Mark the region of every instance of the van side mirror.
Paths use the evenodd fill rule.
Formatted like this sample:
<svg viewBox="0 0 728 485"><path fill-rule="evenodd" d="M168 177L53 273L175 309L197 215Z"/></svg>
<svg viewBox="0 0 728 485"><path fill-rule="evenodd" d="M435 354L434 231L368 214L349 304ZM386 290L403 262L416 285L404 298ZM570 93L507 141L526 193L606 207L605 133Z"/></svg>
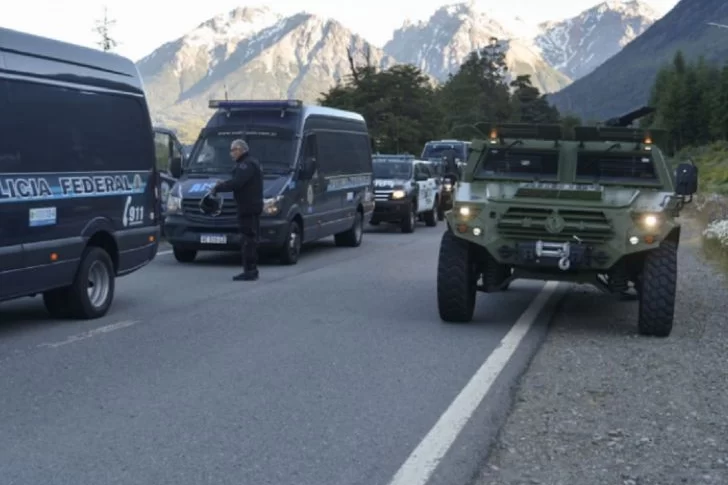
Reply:
<svg viewBox="0 0 728 485"><path fill-rule="evenodd" d="M170 173L173 177L177 179L181 177L182 171L182 159L179 157L175 157L171 159L169 169Z"/></svg>
<svg viewBox="0 0 728 485"><path fill-rule="evenodd" d="M691 196L698 192L698 168L691 160L691 163L684 162L679 164L676 170L675 191L676 195L685 196Z"/></svg>

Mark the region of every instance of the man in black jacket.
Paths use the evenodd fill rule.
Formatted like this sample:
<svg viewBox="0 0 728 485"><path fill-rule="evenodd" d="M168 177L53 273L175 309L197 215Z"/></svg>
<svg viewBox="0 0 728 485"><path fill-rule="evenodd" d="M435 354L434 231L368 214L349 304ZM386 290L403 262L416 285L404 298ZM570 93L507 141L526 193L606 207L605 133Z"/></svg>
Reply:
<svg viewBox="0 0 728 485"><path fill-rule="evenodd" d="M236 139L231 144L230 150L231 156L235 162L231 179L223 182L218 182L212 190L213 194L220 192L232 192L237 206L238 219L241 235L243 264L244 272L234 277L234 281L253 281L258 279L259 274L257 266L258 253L257 249L260 226L260 217L263 207L263 180L262 171L258 160L250 156L248 144L243 139Z"/></svg>

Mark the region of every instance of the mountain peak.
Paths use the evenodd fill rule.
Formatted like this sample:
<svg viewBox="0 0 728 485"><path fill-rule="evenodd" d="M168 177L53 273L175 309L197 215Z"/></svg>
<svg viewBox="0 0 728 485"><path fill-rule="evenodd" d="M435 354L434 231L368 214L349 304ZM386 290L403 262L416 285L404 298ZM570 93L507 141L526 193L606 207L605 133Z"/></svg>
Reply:
<svg viewBox="0 0 728 485"><path fill-rule="evenodd" d="M240 7L213 17L202 23L195 29L187 34L183 39L186 44L200 47L204 46L211 48L218 44L225 44L236 43L267 28L272 26L283 19L283 16L264 6L258 7Z"/></svg>
<svg viewBox="0 0 728 485"><path fill-rule="evenodd" d="M574 80L584 76L618 52L626 45L649 28L660 16L646 3L640 0L607 0L583 11L573 18L541 24L542 33L535 40L547 61Z"/></svg>
<svg viewBox="0 0 728 485"><path fill-rule="evenodd" d="M648 3L642 0L605 0L605 1L588 10L596 10L601 13L608 11L616 12L628 17L643 17L655 20L662 15L653 7Z"/></svg>

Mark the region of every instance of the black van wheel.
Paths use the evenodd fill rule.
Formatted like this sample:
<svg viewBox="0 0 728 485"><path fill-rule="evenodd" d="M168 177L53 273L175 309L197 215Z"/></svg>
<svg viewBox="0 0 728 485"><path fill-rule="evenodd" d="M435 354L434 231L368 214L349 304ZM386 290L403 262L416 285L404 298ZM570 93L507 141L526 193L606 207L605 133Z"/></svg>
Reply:
<svg viewBox="0 0 728 485"><path fill-rule="evenodd" d="M302 233L300 225L296 219L290 222L285 245L279 250L279 255L281 263L288 265L296 264L299 258L302 244Z"/></svg>
<svg viewBox="0 0 728 485"><path fill-rule="evenodd" d="M115 288L115 275L112 261L107 252L100 248L91 246L85 250L73 283L68 289L68 303L70 307L72 316L79 319L95 319L104 316L112 304Z"/></svg>
<svg viewBox="0 0 728 485"><path fill-rule="evenodd" d="M185 263L190 263L194 261L197 254L197 250L184 249L174 246L173 247L173 253L175 258L178 262Z"/></svg>
<svg viewBox="0 0 728 485"><path fill-rule="evenodd" d="M357 211L352 228L344 232L335 235L335 243L337 246L352 247L356 247L360 246L363 238L363 215L361 211Z"/></svg>
<svg viewBox="0 0 728 485"><path fill-rule="evenodd" d="M401 229L403 233L412 233L415 231L416 225L417 216L415 206L413 203L410 207L409 213L402 219L401 224Z"/></svg>

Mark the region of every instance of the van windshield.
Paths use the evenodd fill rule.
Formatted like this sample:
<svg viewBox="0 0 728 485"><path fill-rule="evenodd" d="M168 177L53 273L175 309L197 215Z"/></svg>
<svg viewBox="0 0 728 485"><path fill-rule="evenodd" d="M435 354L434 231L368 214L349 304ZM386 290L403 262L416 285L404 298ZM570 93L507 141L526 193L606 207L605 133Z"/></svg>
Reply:
<svg viewBox="0 0 728 485"><path fill-rule="evenodd" d="M412 162L392 162L374 161L373 166L373 174L375 179L392 179L409 180L412 175Z"/></svg>
<svg viewBox="0 0 728 485"><path fill-rule="evenodd" d="M196 145L186 169L187 173L208 173L229 172L235 164L230 155L230 144L236 139L243 139L248 143L250 150L250 155L259 161L264 172L271 173L287 173L294 162L296 143L293 131L275 127L250 127L243 130L221 130L204 134L202 139Z"/></svg>
<svg viewBox="0 0 728 485"><path fill-rule="evenodd" d="M466 147L464 143L432 143L426 145L423 151L421 158L427 160L435 158L439 159L453 152L454 158L458 158L462 161L465 161L466 155Z"/></svg>

